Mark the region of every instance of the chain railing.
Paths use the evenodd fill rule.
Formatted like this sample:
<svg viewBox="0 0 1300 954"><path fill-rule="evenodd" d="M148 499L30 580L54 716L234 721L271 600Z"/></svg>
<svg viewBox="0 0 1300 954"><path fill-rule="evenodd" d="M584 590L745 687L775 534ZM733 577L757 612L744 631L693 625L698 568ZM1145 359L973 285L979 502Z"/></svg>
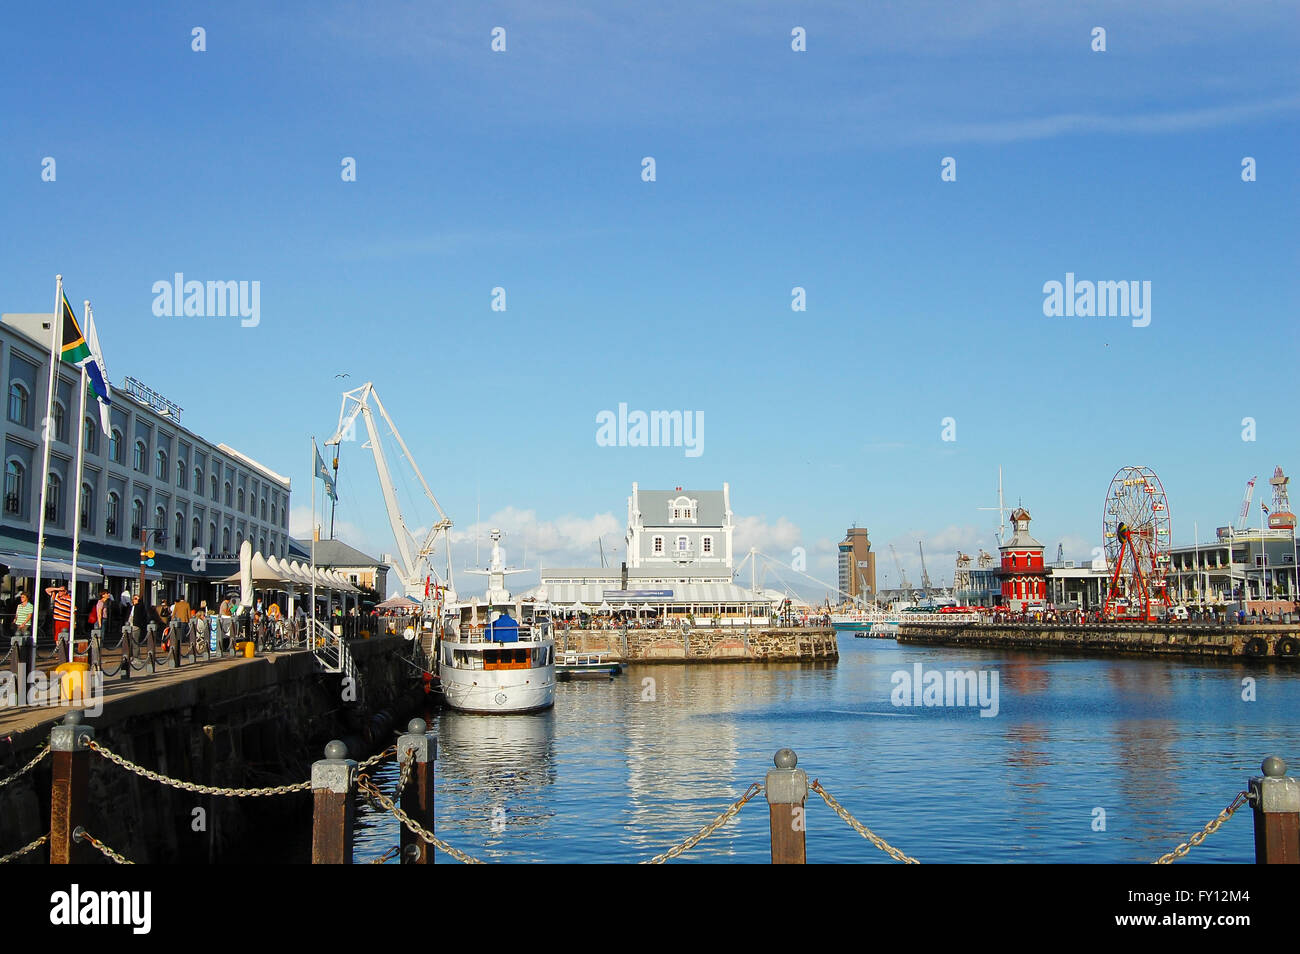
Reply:
<svg viewBox="0 0 1300 954"><path fill-rule="evenodd" d="M17 850L4 855L0 855L0 864L8 863L24 856L47 842L49 838L48 833L41 836L27 845Z"/></svg>
<svg viewBox="0 0 1300 954"><path fill-rule="evenodd" d="M119 865L133 865L134 863L115 851L93 836L79 825L73 832L73 839L77 842L84 840L106 857Z"/></svg>
<svg viewBox="0 0 1300 954"><path fill-rule="evenodd" d="M737 815L746 804L764 790L761 784L753 783L743 796L695 834L664 852L639 863L644 864L661 864L684 853L715 832Z"/></svg>
<svg viewBox="0 0 1300 954"><path fill-rule="evenodd" d="M821 796L830 808L851 827L875 846L895 860L908 864L920 864L918 860L895 848L860 822L832 796L821 786L819 780L814 780L809 788Z"/></svg>
<svg viewBox="0 0 1300 954"><path fill-rule="evenodd" d="M39 751L35 757L31 759L28 763L16 772L0 780L0 788L3 788L13 782L25 775L33 769L50 753L51 747L47 742Z"/></svg>
<svg viewBox="0 0 1300 954"><path fill-rule="evenodd" d="M1217 831L1221 825L1234 815L1238 809L1248 802L1250 796L1248 792L1242 790L1227 807L1201 829L1171 851L1156 860L1151 864L1169 864L1187 855L1193 847L1197 847L1210 835Z"/></svg>
<svg viewBox="0 0 1300 954"><path fill-rule="evenodd" d="M311 790L310 780L299 783L261 788L235 788L204 785L172 778L138 765L108 749L94 740L87 743L90 749L106 759L140 776L167 786L191 793L229 797L251 797L274 796Z"/></svg>
<svg viewBox="0 0 1300 954"><path fill-rule="evenodd" d="M358 789L391 813L409 830L427 843L464 864L484 864L481 860L477 859L442 841L414 820L391 799L378 789L368 775L358 775L357 780Z"/></svg>

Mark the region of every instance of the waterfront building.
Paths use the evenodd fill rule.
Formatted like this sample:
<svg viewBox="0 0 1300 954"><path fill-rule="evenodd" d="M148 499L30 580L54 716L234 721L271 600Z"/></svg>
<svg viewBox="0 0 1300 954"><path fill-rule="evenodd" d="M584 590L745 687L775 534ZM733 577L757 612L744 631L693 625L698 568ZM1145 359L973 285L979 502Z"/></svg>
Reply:
<svg viewBox="0 0 1300 954"><path fill-rule="evenodd" d="M1241 530L1219 528L1215 541L1171 548L1167 580L1171 601L1191 605L1234 606L1241 602L1245 611L1269 612L1290 611L1300 592L1297 586L1296 541L1291 528L1260 528Z"/></svg>
<svg viewBox="0 0 1300 954"><path fill-rule="evenodd" d="M854 526L846 530L846 537L838 546L838 585L840 596L858 600L871 600L876 598L876 578L875 555L871 550L867 529Z"/></svg>
<svg viewBox="0 0 1300 954"><path fill-rule="evenodd" d="M102 433L96 402L88 400L83 436L85 451L81 487L75 487L80 378L76 368L61 361L57 369L46 514L46 555L50 578L70 576L76 494L81 498L77 607L84 612L92 593L106 584L115 595L138 586L142 530L161 527L148 547L155 551L155 566L147 571L150 601L184 595L191 603L216 596L217 582L237 570L239 546L246 540L266 556L287 554L291 481L226 444L212 442L181 424L182 409L130 377L114 387L109 436ZM48 315L6 315L0 325L0 358L6 398L4 421L4 503L0 517L0 562L4 567L4 596L32 586L37 541L51 327Z"/></svg>
<svg viewBox="0 0 1300 954"><path fill-rule="evenodd" d="M1046 568L1044 564L1043 545L1029 534L1030 513L1022 507L1018 507L1009 515L1014 531L1013 536L999 547L1002 604L1014 611L1020 611L1032 604L1043 604L1046 599Z"/></svg>
<svg viewBox="0 0 1300 954"><path fill-rule="evenodd" d="M315 563L318 568L338 571L353 585L370 588L377 593L381 601L387 597L387 575L391 566L386 557L377 559L337 539L318 539L315 543ZM292 541L294 551L301 553L303 562L311 562L312 541L296 539Z"/></svg>
<svg viewBox="0 0 1300 954"><path fill-rule="evenodd" d="M1101 611L1104 607L1110 583L1110 575L1105 557L1100 557L1089 562L1057 561L1047 568L1046 581L1049 602L1058 609L1070 608L1087 612Z"/></svg>
<svg viewBox="0 0 1300 954"><path fill-rule="evenodd" d="M959 605L992 607L999 604L1002 594L1001 568L994 566L992 555L981 549L977 561L970 556L959 551L955 562L953 594Z"/></svg>
<svg viewBox="0 0 1300 954"><path fill-rule="evenodd" d="M627 559L620 567L582 568L541 568L539 585L525 592L521 598L545 600L562 611L593 615L616 613L670 624L715 621L722 625L765 624L786 596L778 591L738 584L734 579L732 534L734 526L727 483L720 491L689 490L643 491L634 482L628 502Z"/></svg>

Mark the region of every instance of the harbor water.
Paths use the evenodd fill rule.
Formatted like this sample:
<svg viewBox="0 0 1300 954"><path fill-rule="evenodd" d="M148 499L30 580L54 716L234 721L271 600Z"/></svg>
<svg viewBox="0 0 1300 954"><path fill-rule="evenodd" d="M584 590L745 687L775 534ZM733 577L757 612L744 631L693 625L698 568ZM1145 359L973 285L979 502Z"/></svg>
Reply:
<svg viewBox="0 0 1300 954"><path fill-rule="evenodd" d="M1300 670L1266 663L1235 664L1148 658L1103 658L917 646L841 635L839 664L635 666L613 680L560 683L554 710L540 715L479 716L443 711L433 721L439 740L436 792L437 836L485 862L626 863L653 857L699 830L765 774L778 747L793 747L803 768L870 829L921 862L1150 862L1180 843L1225 808L1267 754L1280 754L1300 773ZM768 814L761 794L728 824L677 861L689 863L768 863ZM890 862L887 857L841 821L817 795L810 792L806 812L808 862ZM920 671L973 671L997 692L997 715L981 716L979 706L894 705L919 699L895 686ZM1253 862L1252 815L1247 807L1191 853L1189 862ZM356 860L371 860L398 843L398 822L362 803L358 810ZM391 793L397 770L390 762L375 777Z"/></svg>

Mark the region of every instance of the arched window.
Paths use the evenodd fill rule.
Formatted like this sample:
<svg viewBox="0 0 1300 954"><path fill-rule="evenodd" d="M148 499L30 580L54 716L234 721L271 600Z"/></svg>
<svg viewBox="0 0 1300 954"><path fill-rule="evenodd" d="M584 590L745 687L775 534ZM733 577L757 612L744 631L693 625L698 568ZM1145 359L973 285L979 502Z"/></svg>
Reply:
<svg viewBox="0 0 1300 954"><path fill-rule="evenodd" d="M218 478L214 473L210 478L210 494L211 498L214 502L219 500L218 487Z"/></svg>
<svg viewBox="0 0 1300 954"><path fill-rule="evenodd" d="M196 494L201 494L203 485L202 476L203 478L203 472L201 466L196 466L193 471L193 489Z"/></svg>
<svg viewBox="0 0 1300 954"><path fill-rule="evenodd" d="M164 450L160 449L156 452L156 466L155 475L158 480L167 480L169 476L168 463L168 456Z"/></svg>
<svg viewBox="0 0 1300 954"><path fill-rule="evenodd" d="M142 499L136 498L133 501L131 515L131 535L133 540L139 540L144 526L144 505Z"/></svg>
<svg viewBox="0 0 1300 954"><path fill-rule="evenodd" d="M231 507L233 503L232 494L232 486L229 480L224 483L224 492L225 504L227 507Z"/></svg>
<svg viewBox="0 0 1300 954"><path fill-rule="evenodd" d="M92 454L97 453L97 447L99 431L99 425L91 417L86 417L83 422L83 449L88 453Z"/></svg>
<svg viewBox="0 0 1300 954"><path fill-rule="evenodd" d="M231 540L231 532L229 527L224 527L222 530L222 553L231 553L231 548L230 544Z"/></svg>
<svg viewBox="0 0 1300 954"><path fill-rule="evenodd" d="M258 552L265 552L266 544L266 540L265 536L259 536L258 541Z"/></svg>
<svg viewBox="0 0 1300 954"><path fill-rule="evenodd" d="M242 487L238 489L237 498L237 509L241 512L245 512L245 492Z"/></svg>
<svg viewBox="0 0 1300 954"><path fill-rule="evenodd" d="M120 496L115 492L110 492L107 499L105 528L107 536L117 536L118 532L118 523L120 511Z"/></svg>
<svg viewBox="0 0 1300 954"><path fill-rule="evenodd" d="M22 383L16 381L11 383L9 393L8 417L11 422L30 427L29 420L29 394L26 388Z"/></svg>
<svg viewBox="0 0 1300 954"><path fill-rule="evenodd" d="M155 521L153 526L160 529L160 534L165 542L166 526L166 517L164 507L158 506L155 511Z"/></svg>
<svg viewBox="0 0 1300 954"><path fill-rule="evenodd" d="M182 512L178 511L174 515L174 549L180 551L184 549L184 539L185 519Z"/></svg>
<svg viewBox="0 0 1300 954"><path fill-rule="evenodd" d="M88 483L83 483L81 487L79 507L80 507L80 525L82 530L90 530L93 519L93 486Z"/></svg>
<svg viewBox="0 0 1300 954"><path fill-rule="evenodd" d="M260 516L263 521L267 521L267 502L265 498L262 498L260 504Z"/></svg>
<svg viewBox="0 0 1300 954"><path fill-rule="evenodd" d="M115 427L111 429L109 453L111 460L116 463L120 464L124 464L124 450L122 440L122 431Z"/></svg>
<svg viewBox="0 0 1300 954"><path fill-rule="evenodd" d="M274 501L271 505L270 518L270 522L275 525L277 518L277 505Z"/></svg>
<svg viewBox="0 0 1300 954"><path fill-rule="evenodd" d="M21 462L15 459L11 459L6 463L5 478L5 501L4 508L6 513L18 515L22 512L22 504L25 492L25 469Z"/></svg>
<svg viewBox="0 0 1300 954"><path fill-rule="evenodd" d="M235 542L235 550L231 552L238 552L242 546L243 538L243 530L236 531Z"/></svg>
<svg viewBox="0 0 1300 954"><path fill-rule="evenodd" d="M61 508L61 480L57 474L50 473L47 480L46 499L46 521L58 521Z"/></svg>
<svg viewBox="0 0 1300 954"><path fill-rule="evenodd" d="M61 442L67 442L66 428L66 409L61 401L56 399L53 408L54 438Z"/></svg>
<svg viewBox="0 0 1300 954"><path fill-rule="evenodd" d="M201 549L201 523L199 517L193 517L191 524L191 549Z"/></svg>
<svg viewBox="0 0 1300 954"><path fill-rule="evenodd" d="M187 462L182 458L178 458L176 466L176 479L178 487L184 489L188 489L187 484L188 475L187 466Z"/></svg>
<svg viewBox="0 0 1300 954"><path fill-rule="evenodd" d="M146 472L146 455L147 449L145 443L141 440L136 440L134 448L134 453L133 466L135 470L142 473Z"/></svg>
<svg viewBox="0 0 1300 954"><path fill-rule="evenodd" d="M215 522L210 522L209 526L208 543L208 548L209 554L214 554L218 551L216 550L217 536L217 528Z"/></svg>

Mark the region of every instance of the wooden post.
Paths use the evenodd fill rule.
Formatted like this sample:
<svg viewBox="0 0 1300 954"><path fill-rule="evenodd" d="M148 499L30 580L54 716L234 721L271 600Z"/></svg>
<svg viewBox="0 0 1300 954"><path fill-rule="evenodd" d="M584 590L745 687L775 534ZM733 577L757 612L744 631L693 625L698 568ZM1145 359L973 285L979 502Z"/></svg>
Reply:
<svg viewBox="0 0 1300 954"><path fill-rule="evenodd" d="M1256 860L1256 864L1300 864L1300 781L1286 776L1286 762L1278 757L1272 756L1265 759L1261 767L1264 776L1251 778L1249 784L1250 803L1253 807Z"/></svg>
<svg viewBox="0 0 1300 954"><path fill-rule="evenodd" d="M51 732L52 781L49 849L51 864L89 863L94 857L90 844L74 840L73 833L86 822L90 749L88 744L94 737L93 727L81 724L85 714L80 710L72 710L65 716L62 724L54 727Z"/></svg>
<svg viewBox="0 0 1300 954"><path fill-rule="evenodd" d="M410 721L407 732L399 737L397 744L399 763L402 767L412 760L409 779L400 797L400 807L416 822L432 833L435 829L434 792L437 739L435 734L427 731L427 725L423 719L415 718ZM434 864L435 856L432 847L402 824L400 830L401 864Z"/></svg>
<svg viewBox="0 0 1300 954"><path fill-rule="evenodd" d="M334 739L324 748L325 759L312 764L311 779L314 804L312 854L312 864L351 864L353 859L354 793L357 762L347 758L347 746L342 742Z"/></svg>
<svg viewBox="0 0 1300 954"><path fill-rule="evenodd" d="M783 748L774 755L774 769L768 770L765 781L766 798L769 804L771 843L771 860L773 864L806 864L806 857L804 808L808 789L806 773L797 768L797 754L789 748Z"/></svg>

